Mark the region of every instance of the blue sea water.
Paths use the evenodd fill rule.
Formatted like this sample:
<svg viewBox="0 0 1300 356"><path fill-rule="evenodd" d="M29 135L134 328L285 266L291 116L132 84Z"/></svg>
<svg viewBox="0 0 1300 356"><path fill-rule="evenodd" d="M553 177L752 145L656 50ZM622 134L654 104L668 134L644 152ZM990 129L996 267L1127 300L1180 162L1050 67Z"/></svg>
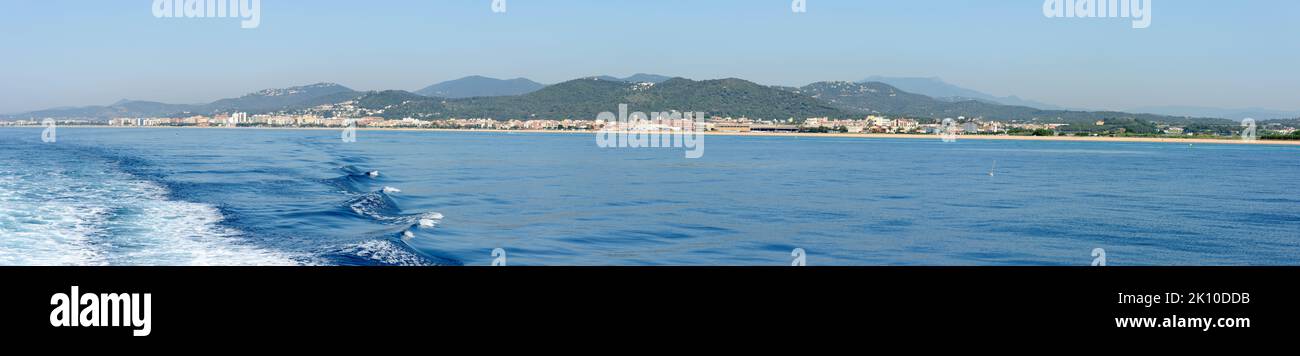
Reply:
<svg viewBox="0 0 1300 356"><path fill-rule="evenodd" d="M59 128L56 143L41 143L41 129L0 128L0 265L489 265L495 248L505 249L511 265L789 265L793 248L806 249L808 265L1089 265L1093 248L1105 248L1109 265L1300 265L1300 147L1142 143L887 139L707 136L703 159L685 159L682 149L601 149L592 135L465 132L358 132L356 143L344 143L339 131Z"/></svg>

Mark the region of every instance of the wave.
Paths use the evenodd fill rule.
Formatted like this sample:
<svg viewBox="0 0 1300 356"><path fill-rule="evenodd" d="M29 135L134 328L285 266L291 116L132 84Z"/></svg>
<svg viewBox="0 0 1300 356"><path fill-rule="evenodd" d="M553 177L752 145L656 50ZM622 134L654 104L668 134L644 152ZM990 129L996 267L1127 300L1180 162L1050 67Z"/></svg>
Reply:
<svg viewBox="0 0 1300 356"><path fill-rule="evenodd" d="M380 171L364 171L354 166L349 165L338 168L346 174L339 177L324 180L324 183L341 191L347 193L359 193L363 192L366 185L380 176Z"/></svg>
<svg viewBox="0 0 1300 356"><path fill-rule="evenodd" d="M409 244L420 236L420 232L435 229L445 217L440 213L430 212L405 214L392 195L400 193L401 189L385 186L378 190L361 193L381 175L378 171L363 170L353 166L345 166L341 169L346 175L326 181L337 187L346 187L345 191L352 195L344 204L349 212L355 216L381 224L394 226L384 239L366 240L346 247L337 253L348 263L377 263L389 265L458 265L462 263L453 259L430 255L415 248Z"/></svg>
<svg viewBox="0 0 1300 356"><path fill-rule="evenodd" d="M427 255L417 251L403 241L381 240L369 240L348 246L338 252L336 256L343 264L364 265L379 264L397 266L458 266L463 264L453 259Z"/></svg>
<svg viewBox="0 0 1300 356"><path fill-rule="evenodd" d="M379 222L392 225L400 225L404 224L422 227L433 227L444 218L442 214L435 212L412 214L403 214L401 209L392 198L388 189L381 190L359 195L349 200L347 204L351 211L358 216L370 219Z"/></svg>

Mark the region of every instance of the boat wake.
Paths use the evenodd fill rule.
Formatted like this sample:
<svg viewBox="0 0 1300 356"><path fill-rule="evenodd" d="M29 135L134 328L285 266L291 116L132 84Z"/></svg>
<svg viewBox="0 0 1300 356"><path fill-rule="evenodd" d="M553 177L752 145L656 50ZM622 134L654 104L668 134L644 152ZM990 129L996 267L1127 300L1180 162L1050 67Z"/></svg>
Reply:
<svg viewBox="0 0 1300 356"><path fill-rule="evenodd" d="M224 216L219 209L211 205L174 199L168 187L129 172L131 160L121 159L87 148L40 147L41 164L28 164L30 145L8 145L14 147L0 147L0 237L0 265L37 265L41 266L102 265L188 266L193 265L295 265L312 263L310 257L256 245L243 232L224 226Z"/></svg>

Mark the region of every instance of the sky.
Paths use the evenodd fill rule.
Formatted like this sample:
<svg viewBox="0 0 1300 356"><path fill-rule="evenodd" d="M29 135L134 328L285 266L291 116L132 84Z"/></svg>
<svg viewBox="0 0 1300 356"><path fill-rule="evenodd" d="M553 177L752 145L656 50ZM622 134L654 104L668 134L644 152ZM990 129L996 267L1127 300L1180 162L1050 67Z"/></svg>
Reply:
<svg viewBox="0 0 1300 356"><path fill-rule="evenodd" d="M237 18L155 18L151 0L4 0L0 26L0 114L67 106L106 105L124 99L199 104L266 89L332 81L358 90L413 89L474 74L502 78L526 77L547 84L592 75L625 76L641 72L700 79L736 77L764 84L800 86L822 80L857 81L873 75L941 78L953 84L1000 96L1011 95L1067 107L1120 110L1151 106L1175 105L1300 110L1300 0L1152 0L1151 26L1135 30L1129 18L1049 18L1043 15L1043 0L807 0L807 13L792 13L790 0L506 0L506 13L494 13L490 0L262 0L260 26L243 30Z"/></svg>

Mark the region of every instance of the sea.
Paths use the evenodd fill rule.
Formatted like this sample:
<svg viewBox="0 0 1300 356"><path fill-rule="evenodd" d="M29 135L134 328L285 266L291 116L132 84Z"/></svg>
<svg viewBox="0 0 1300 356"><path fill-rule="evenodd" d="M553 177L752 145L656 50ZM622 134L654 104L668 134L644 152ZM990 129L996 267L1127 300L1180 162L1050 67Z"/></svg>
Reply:
<svg viewBox="0 0 1300 356"><path fill-rule="evenodd" d="M339 130L58 127L52 136L42 128L0 128L0 265L71 266L308 265L553 266L1088 266L1103 261L1109 266L1300 265L1300 146L1117 142L1088 142L891 138L705 136L702 158L688 159L681 148L601 148L593 134L402 131L358 131L353 140Z"/></svg>

